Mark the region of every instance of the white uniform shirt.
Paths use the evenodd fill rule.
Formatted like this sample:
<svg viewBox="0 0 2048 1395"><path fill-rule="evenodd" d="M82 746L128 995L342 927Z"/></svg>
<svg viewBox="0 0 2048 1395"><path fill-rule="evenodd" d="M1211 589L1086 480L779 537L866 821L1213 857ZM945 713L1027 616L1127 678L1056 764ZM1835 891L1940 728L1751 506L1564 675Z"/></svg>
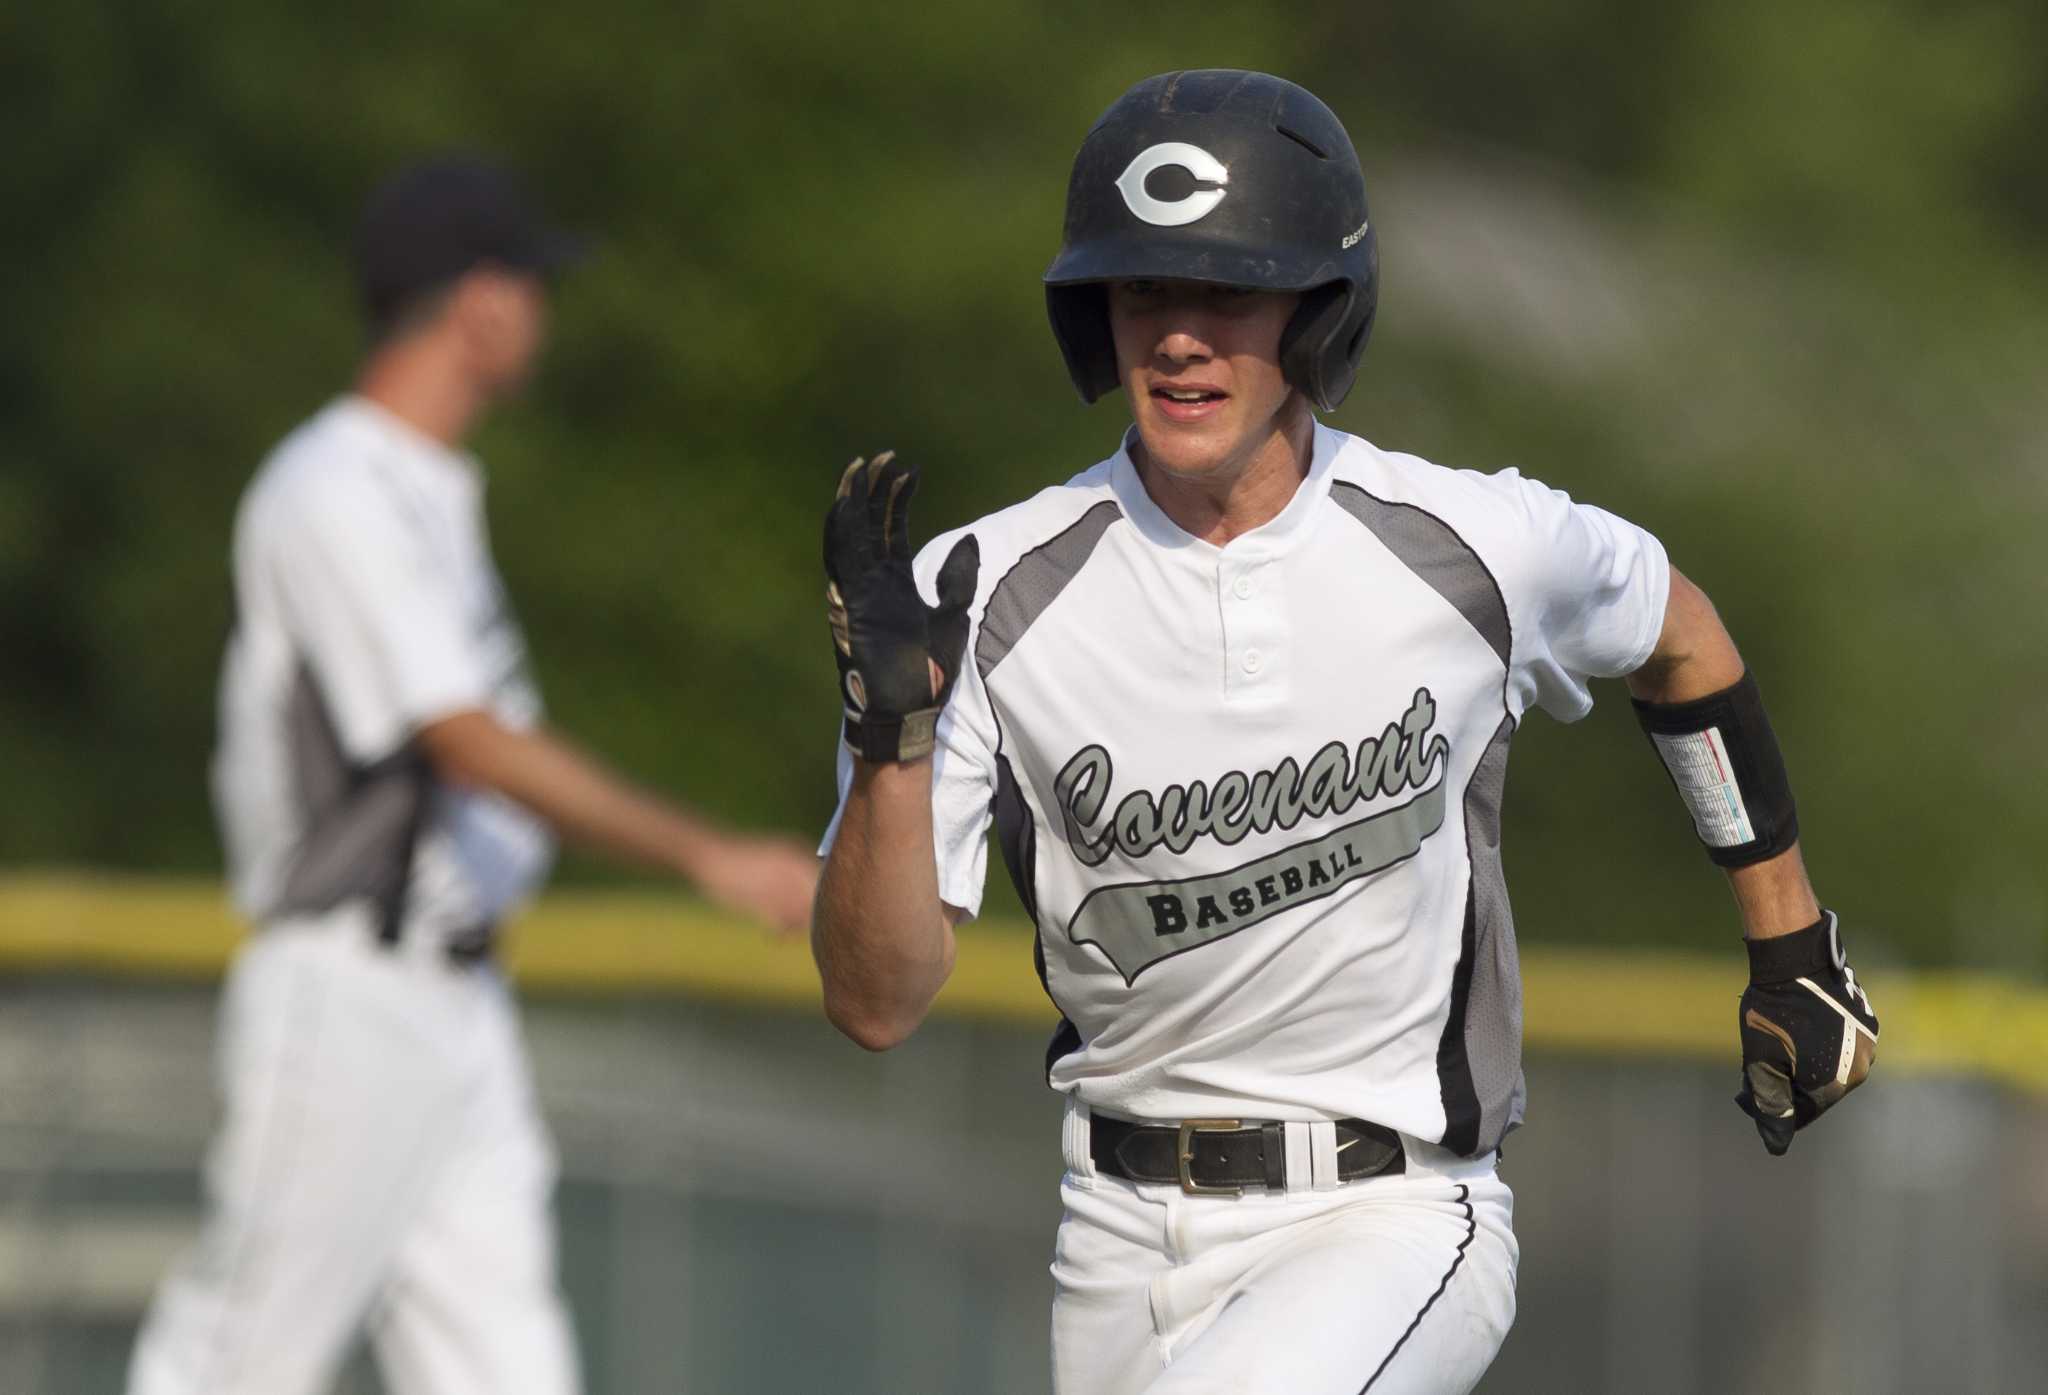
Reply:
<svg viewBox="0 0 2048 1395"><path fill-rule="evenodd" d="M1591 709L1586 677L1623 675L1648 658L1660 633L1670 574L1661 544L1634 525L1517 475L1447 470L1318 425L1309 475L1277 518L1219 548L1180 531L1146 494L1126 450L1059 487L933 541L917 558L918 582L931 600L937 567L964 531L977 536L981 560L966 665L939 728L934 767L935 842L942 899L973 913L980 905L990 819L1037 932L1040 975L1064 1019L1047 1055L1050 1084L1096 1107L1144 1120L1364 1118L1472 1155L1493 1148L1522 1113L1520 981L1499 853L1501 795L1509 736L1532 704L1568 722Z"/></svg>
<svg viewBox="0 0 2048 1395"><path fill-rule="evenodd" d="M257 922L367 901L377 915L402 913L386 932L473 936L483 933L536 888L551 861L552 845L545 826L506 799L437 784L411 742L419 727L463 710L484 709L517 728L537 722L542 706L527 669L525 646L488 548L479 467L362 398L347 397L330 405L286 438L263 464L244 496L235 527L233 563L237 619L224 664L214 785L238 909Z"/></svg>

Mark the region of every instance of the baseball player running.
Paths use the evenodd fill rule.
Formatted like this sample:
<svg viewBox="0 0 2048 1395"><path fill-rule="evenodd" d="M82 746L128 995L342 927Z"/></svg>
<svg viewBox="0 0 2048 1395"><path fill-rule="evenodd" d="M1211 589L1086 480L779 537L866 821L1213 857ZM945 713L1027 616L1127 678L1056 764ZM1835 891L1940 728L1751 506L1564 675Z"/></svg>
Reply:
<svg viewBox="0 0 2048 1395"><path fill-rule="evenodd" d="M373 342L355 385L278 445L243 498L232 552L238 617L224 669L215 786L238 907L259 929L238 954L226 985L218 1050L225 1113L209 1159L204 1235L161 1288L132 1357L131 1395L303 1395L324 1388L348 1340L367 1318L379 1363L395 1395L569 1395L578 1385L570 1328L556 1289L548 1208L554 1170L510 996L492 960L498 929L542 880L554 832L682 876L734 909L790 929L806 921L818 865L807 847L734 834L623 783L544 726L524 647L486 543L480 466L460 446L486 409L521 383L543 342L550 281L578 249L544 223L510 176L482 162L453 158L401 172L369 202L356 253Z"/></svg>
<svg viewBox="0 0 2048 1395"><path fill-rule="evenodd" d="M1343 125L1306 90L1261 73L1199 70L1141 81L1092 127L1073 166L1062 247L1045 278L1053 331L1085 400L1122 386L1134 420L1116 453L1066 483L934 541L911 563L906 513L917 474L886 454L847 469L825 526L829 596L845 706L841 790L812 936L831 1020L877 1051L911 1034L949 974L956 925L979 907L990 821L1037 935L1037 968L1063 1018L1046 1054L1049 1083L1066 1097L1064 1215L1055 1246L1052 1363L1060 1395L1467 1392L1490 1364L1513 1319L1517 1246L1497 1149L1523 1115L1518 967L1500 855L1501 801L1509 740L1530 707L1573 721L1590 709L1589 678L1625 675L1646 729L1740 905L1753 973L1740 1005L1744 1106L1773 1152L1866 1075L1878 1026L1800 863L1791 792L1754 683L1707 600L1643 529L1516 474L1448 470L1318 424L1350 386L1373 319L1378 265L1359 164Z"/></svg>

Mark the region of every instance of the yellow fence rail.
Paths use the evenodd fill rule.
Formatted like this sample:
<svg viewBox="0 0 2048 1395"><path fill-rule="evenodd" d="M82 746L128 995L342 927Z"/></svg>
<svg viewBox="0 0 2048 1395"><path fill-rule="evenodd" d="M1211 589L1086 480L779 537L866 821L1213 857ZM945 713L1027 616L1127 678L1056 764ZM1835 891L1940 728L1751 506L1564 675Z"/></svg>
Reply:
<svg viewBox="0 0 2048 1395"><path fill-rule="evenodd" d="M507 954L522 988L537 994L674 994L815 1012L820 993L803 940L779 940L687 899L644 893L566 891L550 895L520 919ZM41 875L0 878L0 974L83 972L126 977L206 979L218 977L242 933L215 884L185 879ZM1531 1050L1728 1061L1733 1078L1736 1000L1743 981L1743 960L1733 943L1721 957L1528 948L1524 953L1525 1037ZM1882 1020L1881 1063L1888 1069L1968 1074L2048 1095L2048 988L1987 975L1925 971L1874 975L1868 984ZM962 927L956 971L934 1009L947 1015L1050 1026L1054 1016L1031 968L1030 929L999 921Z"/></svg>

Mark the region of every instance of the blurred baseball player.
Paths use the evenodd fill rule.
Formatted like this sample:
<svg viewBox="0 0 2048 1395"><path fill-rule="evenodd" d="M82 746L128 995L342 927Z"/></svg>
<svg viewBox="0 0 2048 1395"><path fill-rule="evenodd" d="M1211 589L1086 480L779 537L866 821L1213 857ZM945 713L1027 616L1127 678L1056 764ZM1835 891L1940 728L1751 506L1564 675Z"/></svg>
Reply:
<svg viewBox="0 0 2048 1395"><path fill-rule="evenodd" d="M239 910L260 929L239 952L226 985L218 1054L225 1113L208 1162L205 1233L158 1293L130 1366L131 1395L299 1395L324 1389L347 1342L365 1322L394 1395L567 1395L579 1386L571 1333L556 1287L549 1205L554 1169L508 990L492 959L499 926L535 891L550 861L552 832L684 877L724 904L779 927L803 924L816 879L815 856L793 843L735 835L624 783L548 730L485 532L480 465L461 446L485 410L523 382L544 338L551 279L579 250L544 222L511 176L486 163L454 157L401 172L370 200L355 250L373 342L355 385L278 445L243 498L232 552L238 617L223 676L215 786Z"/></svg>
<svg viewBox="0 0 2048 1395"><path fill-rule="evenodd" d="M1050 1084L1066 1096L1064 1215L1054 1257L1053 1366L1060 1395L1464 1392L1481 1377L1512 1323L1517 1247L1497 1147L1522 1116L1519 977L1500 854L1500 809L1509 739L1531 706L1572 721L1589 710L1588 678L1623 675L1712 856L1729 870L1749 941L1753 980L1742 1001L1743 1102L1773 1151L1865 1075L1878 1027L1799 860L1790 790L1752 681L1706 598L1644 530L1523 477L1447 470L1318 424L1348 391L1374 315L1378 263L1359 162L1339 119L1301 87L1258 73L1201 70L1148 78L1118 100L1085 136L1069 184L1064 244L1045 278L1053 330L1085 400L1122 386L1135 421L1115 455L1066 482L909 554L906 513L916 474L886 455L847 469L826 525L829 596L845 706L842 792L812 934L833 1022L868 1049L890 1048L915 1030L953 964L953 927L978 909L990 821L1037 932L1039 974L1063 1018L1046 1057Z"/></svg>

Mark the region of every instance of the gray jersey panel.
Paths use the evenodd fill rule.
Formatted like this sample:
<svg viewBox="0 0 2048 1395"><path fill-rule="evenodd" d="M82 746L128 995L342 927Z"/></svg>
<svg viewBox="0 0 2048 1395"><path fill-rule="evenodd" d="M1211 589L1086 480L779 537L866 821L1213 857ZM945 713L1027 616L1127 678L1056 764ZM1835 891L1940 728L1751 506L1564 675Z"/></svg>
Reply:
<svg viewBox="0 0 2048 1395"><path fill-rule="evenodd" d="M1501 855L1501 812L1512 724L1504 717L1478 762L1465 795L1465 815L1474 929L1473 955L1465 1015L1465 1056L1479 1107L1478 1152L1490 1151L1522 1120L1525 1091L1521 1064L1523 1016L1518 956Z"/></svg>
<svg viewBox="0 0 2048 1395"><path fill-rule="evenodd" d="M976 647L976 662L983 681L1017 644L1027 630L1079 573L1109 527L1123 515L1115 501L1104 500L1091 508L1059 534L1025 554L1010 568L988 598Z"/></svg>
<svg viewBox="0 0 2048 1395"><path fill-rule="evenodd" d="M303 664L294 678L286 723L300 836L292 854L273 915L319 912L356 898L369 900L386 930L395 931L432 782L426 763L409 745L371 767L355 767L347 760L311 672Z"/></svg>
<svg viewBox="0 0 2048 1395"><path fill-rule="evenodd" d="M1392 554L1449 603L1488 644L1503 665L1503 716L1473 772L1464 795L1472 940L1455 978L1449 1029L1453 1036L1440 1054L1450 1129L1445 1142L1478 1155L1497 1147L1505 1134L1521 1122L1525 1092L1521 1067L1522 1004L1518 957L1501 856L1501 808L1513 722L1506 709L1505 678L1512 659L1512 631L1504 595L1484 561L1448 523L1419 506L1386 501L1345 480L1332 485L1332 499L1376 537Z"/></svg>
<svg viewBox="0 0 2048 1395"><path fill-rule="evenodd" d="M1352 483L1339 480L1332 485L1331 499L1371 531L1398 559L1454 607L1490 645L1505 667L1511 663L1511 630L1504 597L1493 576L1473 549L1445 522L1418 506L1383 500Z"/></svg>
<svg viewBox="0 0 2048 1395"><path fill-rule="evenodd" d="M983 683L1036 621L1082 570L1110 525L1123 516L1116 502L1104 499L1048 541L1025 553L996 585L987 602L974 657ZM999 845L1022 902L1036 922L1035 841L1031 814L1001 747L999 719L997 816ZM1045 1054L1047 1076L1060 1058L1080 1048L1080 1036L1062 1008L1062 1017ZM1034 961L1042 986L1051 1000L1041 928L1034 923Z"/></svg>

